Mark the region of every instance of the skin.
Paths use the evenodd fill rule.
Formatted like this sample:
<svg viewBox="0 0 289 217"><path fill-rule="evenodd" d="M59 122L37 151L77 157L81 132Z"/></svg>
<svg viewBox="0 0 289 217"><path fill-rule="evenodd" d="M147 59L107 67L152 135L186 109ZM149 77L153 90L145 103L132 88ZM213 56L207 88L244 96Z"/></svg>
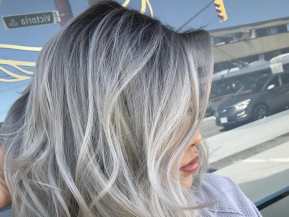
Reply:
<svg viewBox="0 0 289 217"><path fill-rule="evenodd" d="M192 186L193 182L193 173L190 173L182 171L181 168L187 165L197 156L199 156L199 152L196 147L201 141L202 137L199 131L197 133L190 143L181 161L180 166L180 170L181 182L182 186L188 189Z"/></svg>
<svg viewBox="0 0 289 217"><path fill-rule="evenodd" d="M11 199L6 183L4 178L3 167L3 161L2 163L3 155L3 151L1 146L0 148L0 180L0 209L5 207L11 205Z"/></svg>

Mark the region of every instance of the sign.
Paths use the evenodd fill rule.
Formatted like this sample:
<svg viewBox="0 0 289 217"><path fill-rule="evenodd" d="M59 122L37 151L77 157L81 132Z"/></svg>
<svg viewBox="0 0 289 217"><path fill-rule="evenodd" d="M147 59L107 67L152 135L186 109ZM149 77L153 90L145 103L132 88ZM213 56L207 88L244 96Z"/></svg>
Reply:
<svg viewBox="0 0 289 217"><path fill-rule="evenodd" d="M8 16L2 16L2 18L4 25L6 29L11 29L16 28L33 26L40 25L56 23L58 23L60 22L60 18L57 10L54 11L44 12L29 14L16 15Z"/></svg>

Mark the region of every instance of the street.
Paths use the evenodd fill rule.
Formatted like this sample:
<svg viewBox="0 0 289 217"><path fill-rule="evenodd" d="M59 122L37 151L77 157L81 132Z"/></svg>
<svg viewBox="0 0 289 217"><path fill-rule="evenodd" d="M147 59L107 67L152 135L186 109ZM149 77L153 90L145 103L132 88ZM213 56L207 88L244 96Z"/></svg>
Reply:
<svg viewBox="0 0 289 217"><path fill-rule="evenodd" d="M219 169L232 164L235 162L246 159L252 156L283 144L289 141L289 129L287 124L289 120L289 110L287 110L257 121L235 128L231 130L222 132L222 128L215 125L213 118L205 119L202 125L201 132L204 136L208 145L210 154L210 168L215 169Z"/></svg>
<svg viewBox="0 0 289 217"><path fill-rule="evenodd" d="M216 125L215 120L215 116L205 117L200 127L200 131L203 137L204 138L208 138L219 134L223 132L225 132L224 128Z"/></svg>

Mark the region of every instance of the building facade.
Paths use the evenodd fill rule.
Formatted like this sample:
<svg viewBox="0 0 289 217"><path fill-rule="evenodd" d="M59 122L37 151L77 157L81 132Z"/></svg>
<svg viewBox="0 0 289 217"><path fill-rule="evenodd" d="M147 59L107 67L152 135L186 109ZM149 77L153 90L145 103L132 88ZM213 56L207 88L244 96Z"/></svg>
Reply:
<svg viewBox="0 0 289 217"><path fill-rule="evenodd" d="M214 37L215 70L216 72L235 67L242 67L245 63L249 63L258 60L269 60L274 57L282 54L289 53L289 16L284 18L255 23L229 28L214 30L209 32Z"/></svg>

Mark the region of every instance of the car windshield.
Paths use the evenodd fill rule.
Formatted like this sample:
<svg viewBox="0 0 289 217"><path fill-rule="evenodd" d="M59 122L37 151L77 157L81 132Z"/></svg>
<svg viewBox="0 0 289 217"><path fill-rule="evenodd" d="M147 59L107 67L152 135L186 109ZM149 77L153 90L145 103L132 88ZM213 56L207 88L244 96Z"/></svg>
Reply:
<svg viewBox="0 0 289 217"><path fill-rule="evenodd" d="M264 78L262 79L249 82L244 85L236 92L234 96L248 95L252 94L257 93L262 89L265 84L267 80L267 77L265 80Z"/></svg>
<svg viewBox="0 0 289 217"><path fill-rule="evenodd" d="M242 83L238 79L232 80L233 81L226 79L228 80L222 79L221 80L215 81L212 83L212 87L210 97L210 99L213 99L219 97L228 95L233 94L241 87Z"/></svg>

